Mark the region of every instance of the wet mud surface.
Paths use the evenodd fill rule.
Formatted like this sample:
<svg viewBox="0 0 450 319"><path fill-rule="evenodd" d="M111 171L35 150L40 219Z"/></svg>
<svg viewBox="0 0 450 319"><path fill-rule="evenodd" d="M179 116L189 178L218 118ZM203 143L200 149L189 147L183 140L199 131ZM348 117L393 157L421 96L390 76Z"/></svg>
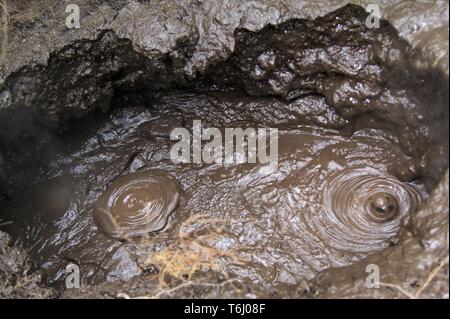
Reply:
<svg viewBox="0 0 450 319"><path fill-rule="evenodd" d="M130 40L118 38L112 31L104 31L97 39L77 42L52 55L47 65L28 66L9 76L2 85L0 122L9 121L9 126L1 126L3 158L0 193L0 210L4 219L13 222L1 226L30 255L34 269L41 269L45 283L62 288L67 263L80 265L83 284L120 283L143 277L162 286L166 279L191 280L196 273L218 273L222 280L233 279L245 286L258 285L263 291L275 291L285 296L332 268L348 266L402 245L403 231L415 222L416 215L448 167L448 77L438 70L429 68L419 53L398 37L394 28L383 20L381 29L369 29L364 25L366 14L360 7L348 6L315 20L292 20L256 31L238 29L234 31L235 48L226 60L213 63L193 79L183 73L193 55L195 43L181 38L173 52L152 59L135 50ZM174 164L170 158L172 129L182 127L191 130L194 120L201 120L203 128L278 128L278 164ZM67 73L74 76L67 82Z"/></svg>
<svg viewBox="0 0 450 319"><path fill-rule="evenodd" d="M171 214L177 207L180 195L180 188L174 178L163 171L147 171L141 173L129 174L119 178L111 184L108 188L97 200L94 211L95 218L103 231L111 237L119 239L128 239L134 237L145 235L161 231L166 227L168 220Z"/></svg>
<svg viewBox="0 0 450 319"><path fill-rule="evenodd" d="M389 173L389 168L401 159L407 160L394 136L372 129L361 130L350 137L344 136L337 130L297 124L288 118L276 119L273 100L248 99L243 93L215 93L206 95L192 94L169 94L150 109L142 107L120 109L98 119L81 122L59 139L64 148L48 166L42 182L31 188L29 196L36 196L41 204L27 196L11 199L3 211L13 212L14 224L7 227L12 233L20 234L18 242L28 250L46 271L50 282L60 279L68 261L76 261L84 272L84 280L94 283L116 278L124 279L140 273L152 265L147 262L154 252L170 246L183 222L194 216L201 216L206 223L194 222L187 228L187 232L207 231L208 220L218 219L220 230L207 244L225 252L233 251L239 261L224 259L222 263L229 276L275 286L282 284L296 285L327 268L347 265L395 243L400 224L413 214L426 194L422 183L402 183ZM245 127L256 122L263 116L272 127L279 127L279 162L275 171L267 164L245 164L224 166L220 164L173 164L170 158L170 148L175 142L170 140L170 131L175 128L192 125L191 119L202 118L208 127ZM118 214L136 210L134 202L126 206L123 199L132 194L134 199L152 197L154 192L178 193L173 181L157 174L155 184L145 191L138 185L154 178L154 169L166 172L176 179L184 192L164 234L125 244L109 238L114 228L99 206L118 205ZM156 229L146 228L130 220L125 229L128 235L146 235ZM163 226L174 206L173 199L156 206ZM241 109L249 109L247 102L255 107L246 115ZM288 104L290 110L301 112L295 106ZM124 194L113 194L121 191L120 187L126 187ZM67 191L70 183L75 191ZM30 209L35 211L30 221ZM94 217L101 221L99 227Z"/></svg>

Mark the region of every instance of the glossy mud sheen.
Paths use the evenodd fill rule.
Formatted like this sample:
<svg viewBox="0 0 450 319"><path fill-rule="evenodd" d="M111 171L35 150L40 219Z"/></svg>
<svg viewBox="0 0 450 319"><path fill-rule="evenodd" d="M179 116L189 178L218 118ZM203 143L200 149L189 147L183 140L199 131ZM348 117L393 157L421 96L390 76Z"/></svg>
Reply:
<svg viewBox="0 0 450 319"><path fill-rule="evenodd" d="M396 235L403 220L415 211L426 193L421 183L402 183L388 172L399 159L406 159L395 137L378 130L368 129L359 131L350 137L343 136L337 130L304 125L284 127L283 120L270 123L279 128L279 162L277 171L273 173L268 165L248 164L223 166L216 164L173 164L169 157L170 148L174 143L169 137L172 128L192 125L191 119L200 117L205 119L203 124L213 127L237 127L248 127L264 114L274 115L273 99L250 99L254 109L244 120L234 121L232 113L249 107L241 101L248 99L241 93L212 93L208 94L168 94L151 110L144 108L126 108L115 111L110 116L97 118L77 127L64 137L61 143L69 147L49 167L49 176L72 175L77 186L69 208L57 221L45 224L46 208L33 215L33 225L25 220L28 230L20 241L43 264L51 281L62 277L59 271L68 260L76 260L84 270L90 270L85 278L97 282L110 278L127 278L149 267L146 262L152 251L176 239L178 226L190 216L199 215L212 219L219 219L222 231L209 245L225 251L237 249L241 265L235 265L233 261L222 260L229 274L245 280L257 281L266 285L297 284L327 268L345 265L356 261L371 253L395 243ZM163 238L150 236L125 254L132 262L125 268L108 268L108 261L122 244L109 237L127 238L114 232L114 227L104 221L107 227L98 227L93 217L105 216L98 206L104 207L116 189L154 178L150 170L157 169L175 177L184 191ZM376 208L383 210L383 200L376 207L374 203L379 196L390 199L391 211L385 215L375 212ZM126 232L132 236L145 234L140 225L129 226ZM174 206L166 203L161 217L167 217ZM164 188L176 193L175 183L170 179ZM155 227L145 228L149 233L163 227L163 220ZM194 233L205 227L200 223L191 226ZM210 108L222 114L205 116ZM160 177L150 182L161 184ZM29 202L27 198L18 202Z"/></svg>
<svg viewBox="0 0 450 319"><path fill-rule="evenodd" d="M172 212L177 208L180 195L180 189L175 179L162 171L143 171L120 177L115 180L96 201L94 209L94 216L102 230L111 237L119 239L127 239L138 236L146 235L160 231L164 229Z"/></svg>
<svg viewBox="0 0 450 319"><path fill-rule="evenodd" d="M31 255L38 268L42 268L49 283L62 282L67 262L76 262L83 270L83 281L93 284L105 281L126 280L156 268L151 257L178 244L181 225L186 225L182 233L194 238L209 234L205 244L219 251L233 253L234 259L224 252L216 261L227 276L266 287L289 290L329 268L348 265L396 243L398 231L416 211L448 164L448 79L436 70L421 69L421 57L396 35L395 30L384 21L381 30L367 30L363 10L350 6L316 20L292 20L278 26L268 26L259 31L236 30L236 49L227 61L218 63L192 83L181 81L169 69L180 60L163 61L158 73L130 48L129 44L106 32L95 45L103 49L115 48L120 62L125 70L112 75L99 69L99 75L87 79L93 100L102 99L110 87L114 87L113 110L106 114L92 113L83 120L66 122L79 107L68 100L69 111L50 107L38 113L45 123L57 119L67 125L62 133L48 137L54 148L35 148L49 155L36 168L24 170L24 176L9 175L5 184L21 189L31 174L33 182L25 191L7 192L0 208L14 223L5 227ZM173 164L170 159L170 132L177 127L191 128L192 120L199 120L206 127L277 127L279 131L279 163L275 172L266 165ZM126 187L136 182L163 184L156 197L164 203L149 214L156 222L130 223L118 233L114 224L104 219L104 210L112 208L107 202L122 185ZM38 77L45 77L72 57L64 50L45 72L39 69L28 71ZM130 192L146 201L153 195L133 186ZM11 168L30 165L26 158L16 157ZM45 90L38 96L52 102L53 92ZM143 206L125 208L133 217ZM194 216L202 216L202 222L185 223ZM180 52L189 57L189 46L180 46ZM99 78L110 79L105 86L95 82ZM168 177L154 177L155 170ZM161 83L151 77L160 74ZM50 81L58 81L58 71ZM137 236L132 242L122 240ZM15 85L13 78L6 85ZM147 73L135 71L146 68Z"/></svg>

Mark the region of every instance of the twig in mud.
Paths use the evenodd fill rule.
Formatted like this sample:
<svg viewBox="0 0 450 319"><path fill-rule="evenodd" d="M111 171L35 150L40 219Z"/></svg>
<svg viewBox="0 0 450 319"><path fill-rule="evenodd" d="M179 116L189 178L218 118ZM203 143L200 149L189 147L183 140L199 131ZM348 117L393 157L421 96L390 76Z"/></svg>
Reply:
<svg viewBox="0 0 450 319"><path fill-rule="evenodd" d="M442 260L438 266L432 270L426 280L422 285L417 291L414 296L417 298L418 297L419 297L422 292L427 288L430 283L438 273L449 261L449 256L448 256L443 260Z"/></svg>
<svg viewBox="0 0 450 319"><path fill-rule="evenodd" d="M395 284L385 283L380 283L380 286L385 287L392 288L397 290L406 296L410 299L416 299L416 297L410 293L400 286Z"/></svg>
<svg viewBox="0 0 450 319"><path fill-rule="evenodd" d="M8 226L9 225L13 224L13 221L7 221L5 222L0 222L0 227Z"/></svg>
<svg viewBox="0 0 450 319"><path fill-rule="evenodd" d="M160 288L168 286L167 277L175 278L184 282L190 282L193 275L198 271L202 269L206 269L220 272L227 278L226 272L217 260L221 258L226 258L231 259L234 264L242 264L241 260L233 249L225 251L210 245L212 241L216 240L222 231L216 224L224 221L214 218L210 218L200 215L195 215L190 217L182 223L179 229L175 240L170 247L150 256L146 262L155 265L160 269L158 279ZM202 223L208 231L206 234L198 234L194 235L186 230L189 226Z"/></svg>
<svg viewBox="0 0 450 319"><path fill-rule="evenodd" d="M219 288L225 286L226 284L230 284L234 281L236 281L236 279L230 279L220 283L216 284L210 283L203 283L187 282L179 285L170 289L164 290L162 290L156 293L151 297L154 299L158 298L161 296L165 294L169 294L177 290L181 289L185 287L194 286L212 287Z"/></svg>
<svg viewBox="0 0 450 319"><path fill-rule="evenodd" d="M116 296L117 298L122 299L151 299L149 296L144 296L132 297L125 293L118 293Z"/></svg>
<svg viewBox="0 0 450 319"><path fill-rule="evenodd" d="M414 294L410 293L400 286L395 284L385 283L380 283L380 286L382 286L395 289L397 290L406 296L411 299L415 299L419 298L422 293L429 285L443 267L449 263L449 256L446 257L446 258L439 263L439 265L432 270L427 277L427 278L423 284L417 290Z"/></svg>
<svg viewBox="0 0 450 319"><path fill-rule="evenodd" d="M124 293L120 293L116 296L119 298L128 299L157 299L161 297L162 295L169 294L180 289L187 287L193 286L212 287L219 288L225 286L226 284L230 284L234 281L236 281L236 279L230 279L220 283L215 284L211 283L198 283L190 281L179 285L170 289L161 290L149 296L144 296L130 297L128 294Z"/></svg>

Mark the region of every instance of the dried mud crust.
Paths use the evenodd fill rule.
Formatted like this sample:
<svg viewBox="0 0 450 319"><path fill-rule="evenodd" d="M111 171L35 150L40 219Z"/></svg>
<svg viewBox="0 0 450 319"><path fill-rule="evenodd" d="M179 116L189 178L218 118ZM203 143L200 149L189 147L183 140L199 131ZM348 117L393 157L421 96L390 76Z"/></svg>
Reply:
<svg viewBox="0 0 450 319"><path fill-rule="evenodd" d="M0 122L11 124L1 126L2 148L7 150L5 158L6 185L22 182L7 173L14 168L8 164L15 139L32 135L35 130L50 127L59 127L67 120L86 116L97 110L107 111L111 108L153 99L165 90L176 88L205 89L212 84L215 89L241 88L253 96L269 95L290 101L306 94L325 99L326 108L337 112L340 118L338 128L346 128L349 132L366 127L382 128L397 134L405 152L413 158L411 162L398 164L408 169L396 173L406 181L422 176L431 189L436 185L448 165L448 141L441 136L448 136L448 77L436 70L430 72L422 58L397 37L395 30L383 21L382 30L368 30L364 27L365 15L363 8L349 6L316 20L293 20L277 26L269 26L255 32L239 29L234 32L235 49L218 59L206 59L201 76L190 73L198 42L205 40L187 31L188 36L178 38L168 52L142 50L134 41L122 37L124 31L102 31L92 39L80 40L52 53L46 63L26 66L9 75L1 85L0 98ZM408 297L392 283L418 285L426 282L425 274L444 261L448 251L445 236L448 229L448 176L446 176L427 204L403 231L398 245L348 268L327 271L314 282L306 285L288 297L346 297L357 296ZM128 284L105 284L83 290L95 297L151 296L152 283L144 278L132 279L135 290ZM364 266L370 261L382 265L386 255L399 261L399 266L382 272L383 280L393 286L384 289L368 291L363 284L355 284L355 278L365 278ZM193 293L197 296L223 296L227 294L243 297L277 296L277 292L262 291L256 287L249 286L239 290L216 287L209 292L202 288ZM448 287L436 276L441 288L428 292L434 297L448 295ZM403 263L404 256L400 252L404 249L410 250L413 267L407 272ZM188 289L169 293L166 297L181 296L194 290ZM81 292L73 291L62 296L79 298ZM319 46L317 38L331 45L326 48ZM327 121L322 125L336 127L336 122ZM342 33L329 31L342 26ZM30 130L17 131L16 127L26 127ZM118 18L126 16L127 8ZM5 272L8 278L12 278L11 272ZM217 71L226 78L215 76ZM342 281L335 282L339 275ZM24 156L23 164L29 160Z"/></svg>

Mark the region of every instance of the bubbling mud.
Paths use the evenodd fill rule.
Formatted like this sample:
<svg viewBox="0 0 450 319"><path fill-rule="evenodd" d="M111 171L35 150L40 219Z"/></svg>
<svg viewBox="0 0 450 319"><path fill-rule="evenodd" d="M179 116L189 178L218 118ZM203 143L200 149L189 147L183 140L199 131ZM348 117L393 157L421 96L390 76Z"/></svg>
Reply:
<svg viewBox="0 0 450 319"><path fill-rule="evenodd" d="M131 174L116 179L98 199L95 205L94 212L95 218L100 225L103 231L112 238L123 239L139 236L160 231L165 228L172 213L175 209L178 203L180 195L180 189L175 179L171 176L162 171L153 170Z"/></svg>
<svg viewBox="0 0 450 319"><path fill-rule="evenodd" d="M136 276L143 269L158 267L147 264L149 256L174 246L179 234L179 227L191 217L200 216L207 221L220 220L220 233L213 232L211 240L203 243L223 253L231 251L239 258L239 266L227 259L219 259L229 277L247 280L269 287L300 284L304 279L311 279L325 269L351 264L395 242L399 228L413 214L420 201L427 196L421 181L401 182L388 173L392 165L406 161L409 157L403 153L395 137L380 130L369 129L359 130L350 136L342 135L338 129L304 124L292 112L317 112L306 108L312 97L305 97L286 104L267 98L250 98L238 92L212 92L194 95L175 91L164 96L150 108L138 107L116 109L110 115L85 120L61 137L65 147L49 167L42 179L60 176L70 176L77 191L66 212L62 212L49 224L38 219L17 221L18 206L11 201L4 210L16 213L11 217L16 227L27 227L27 232L5 228L18 235L17 242L22 244L45 271L49 282L62 281L68 260L76 260L84 272L84 280L94 283ZM172 129L184 126L188 131L194 118L200 118L206 127L226 128L253 124L279 128L278 151L278 165L274 170L268 165L260 163L234 165L206 164L174 164L170 159ZM206 225L194 224L182 229L192 238L211 231ZM132 242L120 240L138 236ZM28 198L16 199L21 202L29 202ZM42 217L48 212L43 206ZM26 206L23 215L31 210Z"/></svg>
<svg viewBox="0 0 450 319"><path fill-rule="evenodd" d="M81 56L94 57L85 64L107 72L80 78L82 96L86 96L87 79L94 100L111 102L111 114L95 114L83 120L65 123L68 129L55 136L58 147L52 148L48 159L32 167L27 160L40 150L32 143L27 143L34 151L27 157L15 155L6 180L18 188L64 176L73 180L74 193L54 209L33 205L33 197L19 191L12 192L0 201L0 208L14 223L5 227L45 273L48 283L63 282L67 263L76 261L83 271L83 280L93 284L108 280L127 280L149 269L163 269L152 257L164 251L177 251L180 233L194 239L203 236L202 244L226 255L231 251L238 262L222 259L226 277L288 292L328 268L349 265L395 243L398 232L426 196L425 185L433 186L448 162L448 140L441 138L448 129L447 80L433 71L422 72L409 65L408 47L389 26L368 30L365 26L366 13L363 9L347 8L315 21L295 20L257 31L237 30L235 50L227 60L214 65L193 83L172 82L174 61L160 60L162 69L148 68L148 60L134 52L130 44L107 32L85 51L69 48ZM204 125L222 130L231 127L272 127L280 129L278 166L274 169L260 163L238 165L174 164L170 158L170 132L176 128L192 129L189 124L200 119ZM74 58L61 51L49 68L36 70L39 77L27 70L25 78L52 79L41 83L62 83L59 69ZM46 109L54 109L47 102L63 96L73 96L68 89L54 84L52 91L30 100ZM75 116L100 107L83 101L81 105L67 102ZM196 216L210 223L220 220L220 227L196 224L183 227L185 222ZM59 119L64 109L55 107L59 112L41 114L46 120ZM116 240L156 233L160 234L125 242ZM102 56L114 57L108 67ZM118 67L115 57L125 58ZM15 174L15 167L22 167L21 174ZM7 85L15 88L14 78Z"/></svg>
<svg viewBox="0 0 450 319"><path fill-rule="evenodd" d="M340 171L329 180L325 189L321 212L308 221L310 227L317 230L327 245L336 249L348 251L365 252L386 247L390 239L397 234L402 218L416 210L421 199L421 195L415 188L408 184L400 182L394 178L370 168L357 168L355 169L347 169Z"/></svg>

